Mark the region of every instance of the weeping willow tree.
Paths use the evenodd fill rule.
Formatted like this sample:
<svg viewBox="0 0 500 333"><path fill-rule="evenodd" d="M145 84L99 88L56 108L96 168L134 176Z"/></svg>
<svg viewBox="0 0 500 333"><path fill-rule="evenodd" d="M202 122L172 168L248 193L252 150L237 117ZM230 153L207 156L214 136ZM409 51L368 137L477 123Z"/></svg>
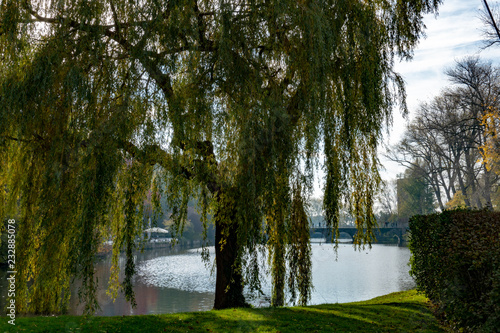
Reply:
<svg viewBox="0 0 500 333"><path fill-rule="evenodd" d="M305 305L311 290L310 248L304 203L318 165L325 169L324 206L329 227L337 231L340 207L345 207L354 216L358 230L357 246L373 241L373 201L379 185L377 146L385 124L389 124L395 104L405 111L403 79L393 71L395 57L409 59L423 31L422 14L436 11L440 0L293 0L176 0L158 1L88 0L82 1L4 0L0 1L0 179L3 219L17 219L17 289L16 304L18 312L47 313L63 311L68 303L70 281L75 277L83 281L79 296L91 313L97 308L96 289L98 282L94 274L94 257L101 242L111 236L114 242L111 294L122 290L133 304L132 281L135 270L132 252L138 248L144 198L150 194L156 203L161 195L167 196L178 232L186 220L188 200L197 197L205 224L214 222L216 230L216 309L246 305L242 289L260 290L260 274L257 253L261 243L266 243L273 284L272 305L284 305L286 288ZM118 251L126 252L125 280L118 281Z"/></svg>

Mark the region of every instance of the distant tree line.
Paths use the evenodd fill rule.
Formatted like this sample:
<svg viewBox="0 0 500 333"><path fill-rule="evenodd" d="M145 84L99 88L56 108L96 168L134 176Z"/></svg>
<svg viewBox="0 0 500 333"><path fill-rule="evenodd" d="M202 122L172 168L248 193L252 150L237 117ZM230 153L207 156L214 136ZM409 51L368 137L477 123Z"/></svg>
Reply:
<svg viewBox="0 0 500 333"><path fill-rule="evenodd" d="M151 196L149 195L145 201L143 220L143 225L144 229L152 227L158 227L167 229L172 237L181 238L188 240L202 240L206 238L208 244L214 244L215 236L215 232L213 224L208 224L204 226L202 219L202 215L197 208L199 204L195 198L188 201L186 219L182 230L176 228L176 226L172 216L173 212L173 208L168 205L167 199L164 195L159 197L160 209L155 210L154 205L151 201Z"/></svg>

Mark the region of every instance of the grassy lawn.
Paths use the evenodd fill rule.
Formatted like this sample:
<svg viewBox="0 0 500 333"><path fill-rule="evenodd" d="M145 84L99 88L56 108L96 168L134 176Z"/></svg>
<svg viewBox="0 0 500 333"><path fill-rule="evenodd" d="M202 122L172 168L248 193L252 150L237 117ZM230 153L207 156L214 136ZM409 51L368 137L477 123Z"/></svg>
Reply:
<svg viewBox="0 0 500 333"><path fill-rule="evenodd" d="M106 317L61 316L57 317L16 317L16 326L9 325L6 317L0 317L0 333L7 332L301 332L444 332L426 306L426 298L413 291L405 291L391 294L362 302L339 304L330 304L302 307L267 308L251 309L232 309L216 311L136 316Z"/></svg>

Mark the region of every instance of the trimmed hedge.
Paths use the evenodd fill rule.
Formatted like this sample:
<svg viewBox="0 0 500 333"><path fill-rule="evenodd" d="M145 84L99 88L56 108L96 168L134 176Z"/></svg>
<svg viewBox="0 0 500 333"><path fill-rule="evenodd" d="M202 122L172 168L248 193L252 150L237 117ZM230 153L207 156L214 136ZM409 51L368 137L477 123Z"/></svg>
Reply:
<svg viewBox="0 0 500 333"><path fill-rule="evenodd" d="M411 273L417 284L417 288L425 293L435 306L437 315L455 329L464 329L469 331L486 332L500 332L500 212L493 212L485 210L477 211L458 209L430 215L424 215L415 216L410 219L410 232L411 236L409 246L412 254L411 263Z"/></svg>

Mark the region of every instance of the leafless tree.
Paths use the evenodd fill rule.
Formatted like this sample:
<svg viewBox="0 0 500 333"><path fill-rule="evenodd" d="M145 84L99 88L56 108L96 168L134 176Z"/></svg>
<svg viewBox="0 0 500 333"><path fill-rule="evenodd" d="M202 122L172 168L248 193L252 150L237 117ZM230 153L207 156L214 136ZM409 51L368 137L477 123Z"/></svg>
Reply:
<svg viewBox="0 0 500 333"><path fill-rule="evenodd" d="M421 104L414 119L407 129L402 141L388 152L389 158L409 167L420 169L433 189L435 196L440 208L444 210L446 201L450 201L459 189L464 195L465 204L469 207L492 207L491 195L497 181L497 176L487 168L481 161L480 148L485 141L485 133L482 124L482 119L489 106L498 106L500 97L500 76L498 68L494 67L489 63L483 62L476 58L465 58L446 71L452 85L443 91L430 102Z"/></svg>
<svg viewBox="0 0 500 333"><path fill-rule="evenodd" d="M495 44L500 43L500 30L498 26L497 22L500 22L500 10L498 4L493 5L495 6L490 6L486 0L483 0L484 9L481 13L481 19L484 25L483 34L485 38L486 43L485 48L489 47Z"/></svg>

